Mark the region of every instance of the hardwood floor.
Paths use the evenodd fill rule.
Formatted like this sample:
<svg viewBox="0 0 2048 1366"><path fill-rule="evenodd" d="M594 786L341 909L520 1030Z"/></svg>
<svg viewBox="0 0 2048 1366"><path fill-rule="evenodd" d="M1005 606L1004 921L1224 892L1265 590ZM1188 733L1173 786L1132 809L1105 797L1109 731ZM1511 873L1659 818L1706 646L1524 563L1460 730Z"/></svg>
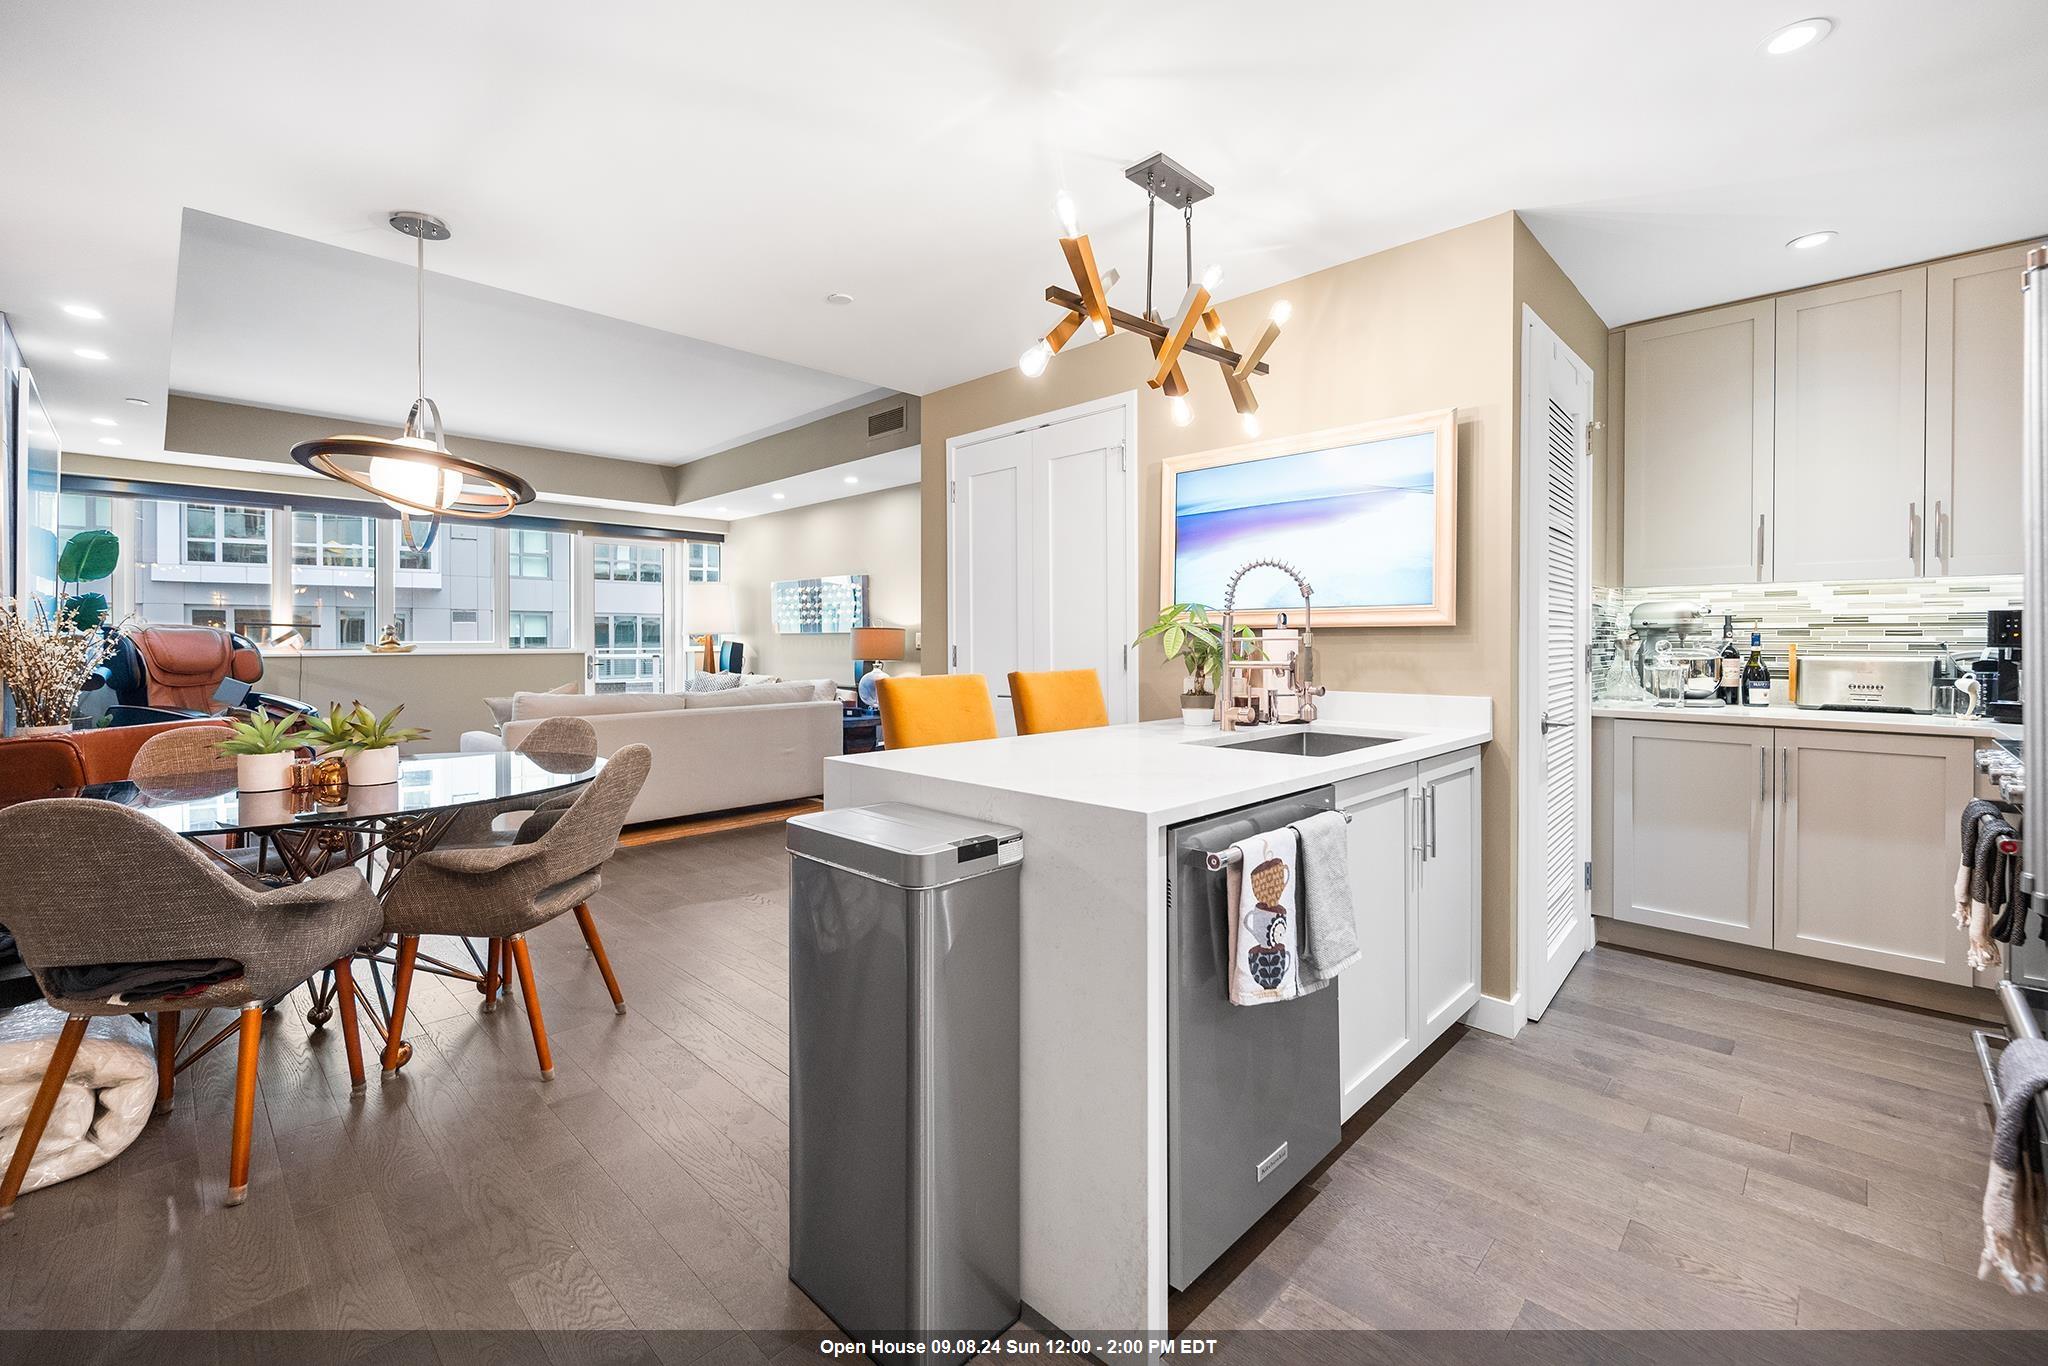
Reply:
<svg viewBox="0 0 2048 1366"><path fill-rule="evenodd" d="M621 851L593 905L631 1011L617 1016L570 916L531 937L557 1077L542 1084L517 1000L483 1015L474 989L422 975L413 996L415 1058L401 1078L350 1101L337 1023L313 1032L297 999L267 1023L248 1205L222 1208L233 1053L223 1049L180 1078L176 1108L106 1169L25 1198L0 1234L0 1327L348 1329L366 1350L404 1360L540 1361L587 1353L618 1360L747 1362L813 1356L829 1323L787 1280L785 876L781 829L771 825ZM1608 949L1582 962L1547 1017L1513 1042L1465 1031L1348 1129L1348 1145L1172 1309L1177 1327L2048 1327L2048 1301L2016 1299L1974 1277L1988 1130L1964 1024ZM564 1327L607 1330L586 1340L546 1332Z"/></svg>

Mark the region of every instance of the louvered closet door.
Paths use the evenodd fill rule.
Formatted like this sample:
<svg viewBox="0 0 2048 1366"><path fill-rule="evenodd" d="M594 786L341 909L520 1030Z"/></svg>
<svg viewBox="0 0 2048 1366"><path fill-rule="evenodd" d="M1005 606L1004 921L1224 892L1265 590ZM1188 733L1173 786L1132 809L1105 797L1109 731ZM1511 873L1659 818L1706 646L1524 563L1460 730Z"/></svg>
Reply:
<svg viewBox="0 0 2048 1366"><path fill-rule="evenodd" d="M1590 850L1590 777L1589 682L1586 671L1589 603L1587 556L1589 462L1586 437L1591 400L1591 371L1532 313L1526 315L1524 378L1525 497L1530 499L1526 572L1535 576L1529 614L1533 638L1523 657L1537 692L1533 732L1523 735L1524 753L1539 766L1523 793L1536 799L1520 821L1521 837L1537 844L1521 858L1522 874L1540 879L1540 938L1528 945L1526 994L1529 1017L1540 1017L1578 957L1591 945L1590 897L1586 882ZM1524 915L1531 910L1531 897L1521 897Z"/></svg>

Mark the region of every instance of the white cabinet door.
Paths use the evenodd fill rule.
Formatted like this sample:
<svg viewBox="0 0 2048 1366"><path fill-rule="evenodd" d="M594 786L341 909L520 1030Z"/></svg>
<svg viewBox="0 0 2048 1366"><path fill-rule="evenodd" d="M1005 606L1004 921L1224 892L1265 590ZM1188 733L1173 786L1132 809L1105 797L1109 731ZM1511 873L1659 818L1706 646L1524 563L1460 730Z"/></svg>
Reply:
<svg viewBox="0 0 2048 1366"><path fill-rule="evenodd" d="M1615 722L1612 747L1611 914L1619 920L1762 947L1772 944L1773 797L1773 732L1770 728L1711 723Z"/></svg>
<svg viewBox="0 0 2048 1366"><path fill-rule="evenodd" d="M1756 582L1768 578L1766 517L1771 501L1774 459L1773 403L1775 334L1773 304L1766 299L1626 329L1623 404L1623 581L1635 585Z"/></svg>
<svg viewBox="0 0 2048 1366"><path fill-rule="evenodd" d="M1775 948L1810 956L1967 985L1966 940L1953 921L1954 883L1960 856L1959 816L1973 789L1973 744L1971 740L1783 729L1776 732L1781 782Z"/></svg>
<svg viewBox="0 0 2048 1366"><path fill-rule="evenodd" d="M1771 535L1773 576L1780 581L1909 577L1922 572L1925 545L1925 432L1927 270L1918 268L1781 296L1776 302L1775 471Z"/></svg>
<svg viewBox="0 0 2048 1366"><path fill-rule="evenodd" d="M1479 994L1482 831L1478 750L1468 750L1417 765L1417 781L1423 818L1423 849L1417 864L1415 906L1421 1041L1424 1047L1475 1003Z"/></svg>
<svg viewBox="0 0 2048 1366"><path fill-rule="evenodd" d="M1929 575L2018 574L2023 569L2020 487L2022 449L2023 295L2020 281L2026 250L2017 246L1928 266L1926 460Z"/></svg>
<svg viewBox="0 0 2048 1366"><path fill-rule="evenodd" d="M1351 891L1362 958L1338 976L1341 1115L1346 1120L1419 1052L1420 1013L1416 985L1418 958L1412 911L1414 873L1421 854L1419 804L1413 766L1339 784L1336 804L1351 818L1347 836Z"/></svg>

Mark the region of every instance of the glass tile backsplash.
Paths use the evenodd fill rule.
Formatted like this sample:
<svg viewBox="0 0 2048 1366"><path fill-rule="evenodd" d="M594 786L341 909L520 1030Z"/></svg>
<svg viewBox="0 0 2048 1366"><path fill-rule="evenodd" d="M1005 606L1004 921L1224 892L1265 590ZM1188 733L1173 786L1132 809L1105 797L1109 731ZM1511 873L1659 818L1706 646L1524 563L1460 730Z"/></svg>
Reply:
<svg viewBox="0 0 2048 1366"><path fill-rule="evenodd" d="M1636 603L1654 600L1696 601L1703 604L1714 620L1710 635L1718 642L1722 613L1733 613L1738 645L1747 653L1749 631L1761 631L1764 651L1775 675L1784 676L1787 644L1797 644L1802 656L1819 653L1913 653L1947 648L1972 657L1984 648L1987 611L2021 606L2021 582L2017 575L1974 578L1597 589L1592 612L1595 673L1607 663Z"/></svg>

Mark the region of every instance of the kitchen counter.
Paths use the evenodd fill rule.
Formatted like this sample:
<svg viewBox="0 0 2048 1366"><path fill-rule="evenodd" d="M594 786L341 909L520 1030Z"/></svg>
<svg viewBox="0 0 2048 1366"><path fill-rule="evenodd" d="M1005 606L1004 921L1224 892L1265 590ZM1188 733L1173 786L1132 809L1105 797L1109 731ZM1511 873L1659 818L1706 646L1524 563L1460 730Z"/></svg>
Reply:
<svg viewBox="0 0 2048 1366"><path fill-rule="evenodd" d="M833 758L825 762L827 807L900 801L1014 826L1025 832L1020 888L1022 1281L1025 1303L1068 1332L1164 1331L1168 1288L1166 851L1169 828L1183 821L1472 748L1492 739L1490 698L1330 693L1311 729L1388 737L1389 742L1330 756L1311 757L1230 750L1227 742L1302 731L1298 725L1240 729L1231 735L1174 720Z"/></svg>
<svg viewBox="0 0 2048 1366"><path fill-rule="evenodd" d="M2021 726L1972 717L1942 717L1918 714L1811 709L1787 705L1760 707L1661 707L1651 703L1594 703L1590 714L1597 719L1660 720L1694 723L1752 725L1999 740L2019 738Z"/></svg>

